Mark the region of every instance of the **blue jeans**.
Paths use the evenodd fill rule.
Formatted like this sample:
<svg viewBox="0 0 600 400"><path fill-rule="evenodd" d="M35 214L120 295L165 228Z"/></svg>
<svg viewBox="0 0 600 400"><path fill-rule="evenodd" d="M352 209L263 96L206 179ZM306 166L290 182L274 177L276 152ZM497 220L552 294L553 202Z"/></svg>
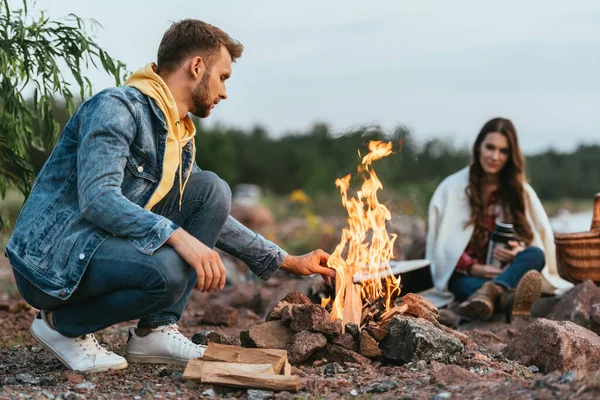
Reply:
<svg viewBox="0 0 600 400"><path fill-rule="evenodd" d="M103 242L94 254L76 290L66 301L44 293L15 270L15 277L20 292L25 300L36 308L53 312L53 321L57 331L65 336L74 337L95 332L121 322L139 319L138 327L155 327L175 323L179 320L196 284L197 278L195 270L189 267L171 246L164 245L151 256L141 253L128 241L117 236L111 236ZM167 217L209 247L214 247L230 212L231 192L227 184L210 171L200 171L192 174L184 192L181 211L178 210L179 188L177 183L165 198L153 208L153 212Z"/></svg>
<svg viewBox="0 0 600 400"><path fill-rule="evenodd" d="M529 271L534 269L540 271L542 270L545 264L545 259L544 252L538 247L530 246L516 256L512 264L491 281L507 289L514 289L522 277ZM484 278L466 275L454 272L449 281L448 288L455 296L457 301L464 301L480 288L486 282L490 280Z"/></svg>

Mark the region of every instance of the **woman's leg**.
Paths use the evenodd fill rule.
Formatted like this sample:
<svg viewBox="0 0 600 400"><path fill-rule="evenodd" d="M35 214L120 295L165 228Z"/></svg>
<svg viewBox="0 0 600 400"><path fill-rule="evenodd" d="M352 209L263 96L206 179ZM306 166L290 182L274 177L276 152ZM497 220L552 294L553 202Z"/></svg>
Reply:
<svg viewBox="0 0 600 400"><path fill-rule="evenodd" d="M544 253L540 248L533 246L527 248L518 254L511 265L506 268L503 272L493 279L494 283L499 285L506 289L512 289L516 288L520 280L528 271L533 270L541 271L545 265L545 257Z"/></svg>
<svg viewBox="0 0 600 400"><path fill-rule="evenodd" d="M451 277L448 284L448 288L455 296L457 301L463 301L470 297L474 293L486 282L490 280L479 277L468 276L455 272Z"/></svg>

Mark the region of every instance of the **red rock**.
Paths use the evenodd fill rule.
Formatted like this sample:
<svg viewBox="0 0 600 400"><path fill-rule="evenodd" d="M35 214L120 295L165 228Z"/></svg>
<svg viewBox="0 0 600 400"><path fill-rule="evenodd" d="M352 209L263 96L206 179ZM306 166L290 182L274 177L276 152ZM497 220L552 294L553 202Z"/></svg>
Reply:
<svg viewBox="0 0 600 400"><path fill-rule="evenodd" d="M476 374L465 369L457 365L452 364L448 365L434 361L431 361L431 375L435 383L442 386L453 385L463 385L481 380L481 377Z"/></svg>
<svg viewBox="0 0 600 400"><path fill-rule="evenodd" d="M385 337L386 333L385 329L374 326L368 326L364 328L363 329L363 330L369 333L377 342L381 341Z"/></svg>
<svg viewBox="0 0 600 400"><path fill-rule="evenodd" d="M533 322L506 346L504 354L507 358L515 360L526 366L535 365L542 371L546 373L556 370L565 371L572 369L600 369L600 337L589 330L584 328L569 321L558 322L545 319L538 319Z"/></svg>
<svg viewBox="0 0 600 400"><path fill-rule="evenodd" d="M67 375L67 381L71 384L78 384L82 382L83 382L83 376L79 374L71 373Z"/></svg>
<svg viewBox="0 0 600 400"><path fill-rule="evenodd" d="M297 291L294 291L289 293L276 305L273 308L268 314L266 318L267 321L273 320L282 319L281 314L284 307L292 305L311 305L313 304L307 296L302 293Z"/></svg>
<svg viewBox="0 0 600 400"><path fill-rule="evenodd" d="M288 351L288 359L290 363L297 364L306 360L318 350L324 348L327 344L327 340L323 334L304 331L294 335L289 344L287 349Z"/></svg>
<svg viewBox="0 0 600 400"><path fill-rule="evenodd" d="M549 319L560 321L571 321L586 328L590 328L590 313L592 305L600 302L600 288L595 285L592 280L586 280L573 288L563 295L552 311L548 316Z"/></svg>
<svg viewBox="0 0 600 400"><path fill-rule="evenodd" d="M290 328L280 321L269 321L252 326L249 330L240 332L240 340L243 347L271 348L272 349L286 349L295 334Z"/></svg>
<svg viewBox="0 0 600 400"><path fill-rule="evenodd" d="M359 353L364 356L368 358L376 358L381 355L381 351L378 346L378 343L367 331L363 330L360 335Z"/></svg>
<svg viewBox="0 0 600 400"><path fill-rule="evenodd" d="M339 336L333 339L332 339L331 343L338 345L346 349L356 352L358 351L358 346L357 342L354 338L350 333L346 332Z"/></svg>
<svg viewBox="0 0 600 400"><path fill-rule="evenodd" d="M226 306L218 303L214 303L207 306L204 316L201 322L205 324L218 326L222 325L231 327L237 324L238 320L238 311L234 308L230 306Z"/></svg>
<svg viewBox="0 0 600 400"><path fill-rule="evenodd" d="M331 315L320 305L312 304L314 305L295 306L292 310L292 321L290 326L295 332L308 331L323 333L329 336L335 337L341 334L342 328L341 320L331 321Z"/></svg>
<svg viewBox="0 0 600 400"><path fill-rule="evenodd" d="M401 305L406 305L409 307L405 314L410 314L414 316L419 318L423 318L437 325L439 316L439 312L437 308L430 301L419 295L414 293L408 293L401 298Z"/></svg>
<svg viewBox="0 0 600 400"><path fill-rule="evenodd" d="M323 352L324 357L330 362L347 363L354 363L359 364L363 366L370 366L371 362L369 359L357 353L336 345L332 344L327 344Z"/></svg>

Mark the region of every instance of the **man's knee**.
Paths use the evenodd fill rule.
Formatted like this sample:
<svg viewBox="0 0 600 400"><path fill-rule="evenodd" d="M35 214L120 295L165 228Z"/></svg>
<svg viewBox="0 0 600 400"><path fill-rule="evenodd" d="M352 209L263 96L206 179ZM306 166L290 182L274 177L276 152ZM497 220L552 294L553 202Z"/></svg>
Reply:
<svg viewBox="0 0 600 400"><path fill-rule="evenodd" d="M232 195L231 190L228 184L216 174L210 171L201 171L193 174L190 178L189 187L194 187L203 192L198 193L198 197L203 198L204 202L217 212L229 215L231 207Z"/></svg>
<svg viewBox="0 0 600 400"><path fill-rule="evenodd" d="M156 294L160 293L160 301L168 305L173 304L179 300L186 290L189 278L190 268L180 256L171 248L164 247L158 250L152 257L153 270L156 275L156 279L154 279L154 287L160 287Z"/></svg>

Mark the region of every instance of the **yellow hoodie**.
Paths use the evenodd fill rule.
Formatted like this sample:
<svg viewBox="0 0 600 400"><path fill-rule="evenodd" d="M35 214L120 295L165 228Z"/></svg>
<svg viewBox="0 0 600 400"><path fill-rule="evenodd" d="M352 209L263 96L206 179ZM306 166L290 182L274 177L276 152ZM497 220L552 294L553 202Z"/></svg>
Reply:
<svg viewBox="0 0 600 400"><path fill-rule="evenodd" d="M167 85L155 71L156 63L150 63L134 73L127 81L125 85L137 88L144 94L154 99L164 115L168 130L168 134L163 165L163 175L158 187L144 208L149 210L166 196L174 185L175 175L178 169L180 194L179 201L179 210L181 210L181 204L184 190L192 170L191 166L184 182L182 178L182 150L188 142L192 140L192 156L195 157L195 145L194 138L196 129L190 117L186 115L181 121L176 103ZM183 133L180 126L183 125Z"/></svg>

